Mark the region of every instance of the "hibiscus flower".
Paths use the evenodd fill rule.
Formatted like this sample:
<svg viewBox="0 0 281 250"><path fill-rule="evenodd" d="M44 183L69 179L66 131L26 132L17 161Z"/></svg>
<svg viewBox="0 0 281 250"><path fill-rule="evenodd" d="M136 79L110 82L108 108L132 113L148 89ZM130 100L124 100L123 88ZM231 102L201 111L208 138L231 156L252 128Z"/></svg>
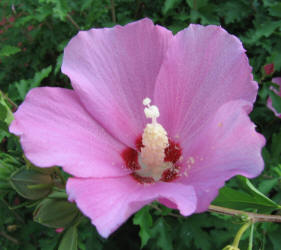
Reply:
<svg viewBox="0 0 281 250"><path fill-rule="evenodd" d="M252 76L248 60L241 43L235 36L229 34L219 26L211 26L192 25L174 35L169 30L154 24L148 18L125 25L109 28L80 31L65 48L62 67L62 71L70 78L73 90L51 87L33 88L15 114L15 119L10 127L10 131L19 136L26 157L34 164L41 167L60 166L73 177L68 179L66 189L70 201L75 201L82 212L89 217L101 235L106 238L139 209L155 200L171 208L178 209L183 216L206 211L210 203L216 196L226 180L238 174L251 178L260 174L263 168L261 149L265 142L264 137L255 131L255 126L248 117L256 97L258 87Z"/></svg>

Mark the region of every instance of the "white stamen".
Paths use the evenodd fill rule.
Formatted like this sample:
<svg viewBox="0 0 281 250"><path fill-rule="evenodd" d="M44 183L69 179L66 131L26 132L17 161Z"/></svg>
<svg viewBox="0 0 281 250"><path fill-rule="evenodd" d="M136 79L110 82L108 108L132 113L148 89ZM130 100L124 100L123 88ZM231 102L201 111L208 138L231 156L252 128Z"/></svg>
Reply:
<svg viewBox="0 0 281 250"><path fill-rule="evenodd" d="M154 124L157 123L156 118L157 118L161 115L160 114L158 107L154 105L151 106L150 103L151 103L151 99L150 98L146 98L143 100L143 104L147 107L145 107L144 111L146 118L148 118L152 119L152 123Z"/></svg>
<svg viewBox="0 0 281 250"><path fill-rule="evenodd" d="M152 122L147 124L144 130L142 137L142 143L144 147L141 148L141 153L140 153L142 165L142 169L136 172L142 176L150 176L157 180L161 179L161 175L165 169L172 167L171 163L164 162L165 154L165 148L169 146L167 133L161 124L157 123L157 119L160 115L158 107L154 105L150 105L151 101L148 97L143 100L143 104L146 106L144 110L146 117L152 119Z"/></svg>
<svg viewBox="0 0 281 250"><path fill-rule="evenodd" d="M143 101L143 105L146 106L150 106L151 100L150 98L145 98Z"/></svg>

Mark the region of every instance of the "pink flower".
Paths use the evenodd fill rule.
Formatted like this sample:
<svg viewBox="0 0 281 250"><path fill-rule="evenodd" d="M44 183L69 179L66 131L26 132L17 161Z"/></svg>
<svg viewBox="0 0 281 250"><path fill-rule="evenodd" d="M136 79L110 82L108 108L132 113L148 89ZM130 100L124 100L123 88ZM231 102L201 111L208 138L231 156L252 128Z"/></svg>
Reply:
<svg viewBox="0 0 281 250"><path fill-rule="evenodd" d="M206 211L210 203L216 196L226 180L238 174L251 178L260 174L263 169L261 150L265 142L264 137L255 131L255 125L250 121L248 114L251 110L257 94L257 84L253 79L247 57L240 41L220 27L212 26L191 25L173 36L171 32L163 27L154 24L148 18L127 25L79 32L69 43L65 49L62 68L62 72L69 76L74 90L44 87L31 90L16 113L10 131L19 136L24 151L29 160L40 167L60 166L74 177L68 179L66 188L70 201L75 201L82 212L90 218L102 236L107 237L140 208L155 200L169 207L178 209L182 215L187 216L193 213Z"/></svg>
<svg viewBox="0 0 281 250"><path fill-rule="evenodd" d="M273 77L272 82L277 84L279 87L279 91L272 87L271 90L272 90L278 95L281 97L281 77L276 77L278 78L274 78ZM269 96L267 103L267 107L272 110L277 117L281 118L281 113L278 113L276 109L275 109L272 104L272 100Z"/></svg>
<svg viewBox="0 0 281 250"><path fill-rule="evenodd" d="M64 230L64 228L59 228L55 229L56 233L58 233L58 234L63 232Z"/></svg>

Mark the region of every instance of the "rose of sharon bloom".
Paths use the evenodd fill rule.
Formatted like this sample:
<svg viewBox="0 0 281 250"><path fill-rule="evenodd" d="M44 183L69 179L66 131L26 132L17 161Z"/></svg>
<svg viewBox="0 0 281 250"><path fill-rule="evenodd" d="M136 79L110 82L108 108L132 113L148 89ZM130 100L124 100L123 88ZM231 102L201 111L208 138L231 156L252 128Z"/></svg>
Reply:
<svg viewBox="0 0 281 250"><path fill-rule="evenodd" d="M275 93L281 97L281 77L276 77L278 78L274 78L273 77L272 82L277 84L279 87L279 91L274 88L271 88ZM281 113L278 113L276 109L273 107L272 103L272 99L270 98L268 98L267 105L268 108L272 110L277 117L281 118Z"/></svg>
<svg viewBox="0 0 281 250"><path fill-rule="evenodd" d="M216 196L226 180L238 174L251 178L260 174L263 168L261 149L265 142L264 137L255 131L255 125L250 121L248 114L251 110L257 94L257 84L253 79L247 57L240 41L218 26L210 26L192 25L174 35L168 30L155 24L147 18L127 25L79 32L68 44L64 52L62 70L71 80L73 90L51 87L36 88L30 91L23 103L15 114L15 119L10 127L10 131L19 136L26 157L37 166L44 167L58 165L73 176L67 180L66 190L70 201L75 201L82 212L89 217L101 235L106 238L139 209L155 200L171 208L178 209L183 216L206 211L210 203Z"/></svg>

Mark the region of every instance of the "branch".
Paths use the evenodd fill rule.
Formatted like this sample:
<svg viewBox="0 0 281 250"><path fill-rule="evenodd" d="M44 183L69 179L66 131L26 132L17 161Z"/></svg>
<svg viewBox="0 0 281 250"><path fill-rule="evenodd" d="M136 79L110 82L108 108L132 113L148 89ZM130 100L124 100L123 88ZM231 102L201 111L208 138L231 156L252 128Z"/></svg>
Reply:
<svg viewBox="0 0 281 250"><path fill-rule="evenodd" d="M7 102L12 106L13 110L16 110L18 108L17 104L14 103L5 93L0 90L0 93Z"/></svg>
<svg viewBox="0 0 281 250"><path fill-rule="evenodd" d="M0 235L4 237L15 244L17 244L18 246L19 242L19 241L13 237L9 235L3 231L0 231Z"/></svg>
<svg viewBox="0 0 281 250"><path fill-rule="evenodd" d="M227 208L213 205L210 205L208 211L210 212L214 212L222 214L231 215L246 215L253 223L258 222L274 222L281 223L281 216L277 215L258 214L256 213L248 212L232 209Z"/></svg>
<svg viewBox="0 0 281 250"><path fill-rule="evenodd" d="M79 30L80 30L80 27L79 26L69 14L67 14L66 17L73 25L74 26Z"/></svg>

